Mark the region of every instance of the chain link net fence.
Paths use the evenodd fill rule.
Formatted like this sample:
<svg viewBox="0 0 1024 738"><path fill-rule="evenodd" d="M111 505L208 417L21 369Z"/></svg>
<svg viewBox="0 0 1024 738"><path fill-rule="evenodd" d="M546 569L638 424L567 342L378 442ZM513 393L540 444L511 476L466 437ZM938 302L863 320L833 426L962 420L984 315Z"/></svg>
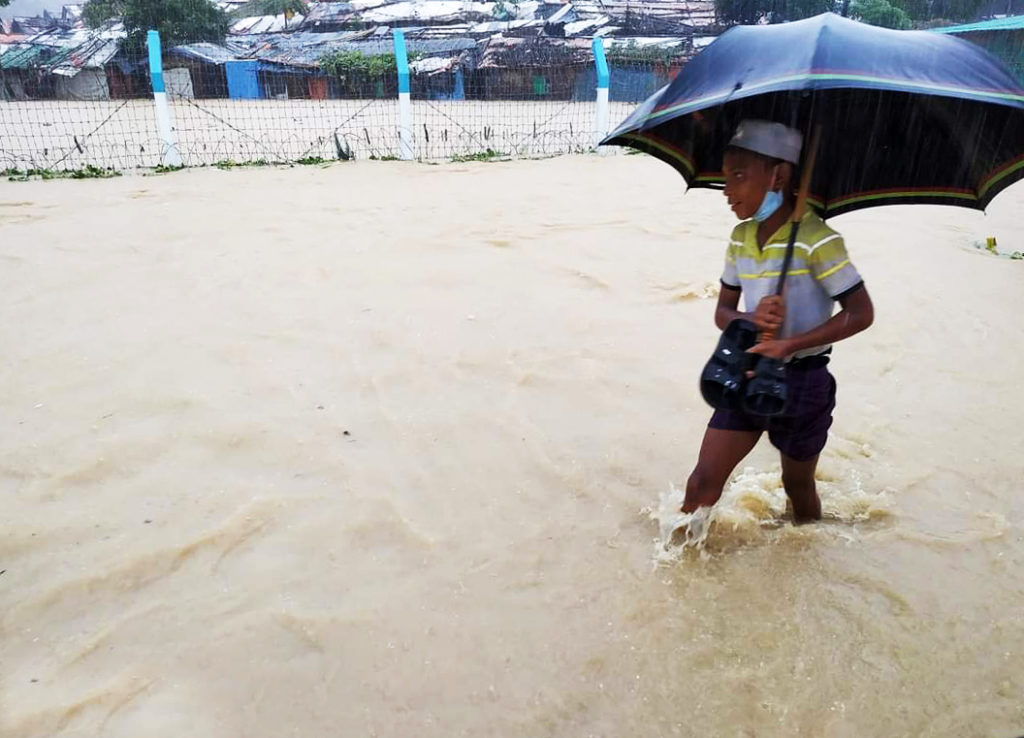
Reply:
<svg viewBox="0 0 1024 738"><path fill-rule="evenodd" d="M222 44L203 41L165 45L162 51L162 73L175 144L183 165L302 162L358 158L397 159L402 153L399 130L404 128L413 158L424 160L548 156L592 150L603 133L597 130L597 76L591 39L558 39L496 35L485 39L432 36L431 29L407 32L410 90L406 119L402 117L395 43L388 28L354 34L301 32L229 36ZM77 170L88 166L120 170L160 166L166 146L158 131L149 55L144 43L127 41L121 25L113 22L100 29L59 30L5 47L0 57L0 170ZM610 45L610 121L613 126L639 102L667 82L692 51L680 42L671 48Z"/></svg>

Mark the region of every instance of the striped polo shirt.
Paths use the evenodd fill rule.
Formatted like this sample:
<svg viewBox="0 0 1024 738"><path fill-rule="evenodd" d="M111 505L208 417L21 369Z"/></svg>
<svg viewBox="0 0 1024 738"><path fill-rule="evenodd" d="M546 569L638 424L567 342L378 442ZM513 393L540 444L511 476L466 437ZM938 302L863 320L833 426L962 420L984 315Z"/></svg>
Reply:
<svg viewBox="0 0 1024 738"><path fill-rule="evenodd" d="M832 316L835 301L860 284L862 280L849 258L842 238L810 209L801 221L783 295L786 306L786 315L780 336L784 338L803 333L819 326ZM733 230L721 282L726 286L742 290L745 310L752 313L762 298L774 293L792 227L790 223L784 225L760 249L756 237L758 222L752 220L741 223ZM802 357L821 353L829 349L829 344L799 351L794 357Z"/></svg>

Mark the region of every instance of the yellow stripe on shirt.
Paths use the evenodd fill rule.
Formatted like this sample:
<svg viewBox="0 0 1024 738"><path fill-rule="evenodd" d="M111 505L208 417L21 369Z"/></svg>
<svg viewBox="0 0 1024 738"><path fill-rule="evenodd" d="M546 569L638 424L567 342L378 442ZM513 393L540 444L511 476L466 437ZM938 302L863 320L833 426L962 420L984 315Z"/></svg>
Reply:
<svg viewBox="0 0 1024 738"><path fill-rule="evenodd" d="M846 259L833 267L827 270L821 274L816 276L816 279L820 281L823 280L842 269L844 267L850 264L850 260Z"/></svg>
<svg viewBox="0 0 1024 738"><path fill-rule="evenodd" d="M778 277L781 273L781 271L769 271L756 274L739 274L738 277L745 279L752 279ZM787 271L787 276L793 276L797 275L810 274L810 269L798 269Z"/></svg>

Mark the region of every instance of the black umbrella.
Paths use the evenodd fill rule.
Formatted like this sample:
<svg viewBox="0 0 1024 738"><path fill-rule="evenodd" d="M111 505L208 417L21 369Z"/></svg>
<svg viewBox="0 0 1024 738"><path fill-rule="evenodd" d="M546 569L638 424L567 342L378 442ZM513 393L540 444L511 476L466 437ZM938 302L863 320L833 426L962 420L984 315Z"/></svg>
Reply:
<svg viewBox="0 0 1024 738"><path fill-rule="evenodd" d="M671 83L640 105L603 143L627 146L647 152L677 168L691 187L721 187L722 153L740 120L750 118L775 120L806 131L820 125L822 135L817 164L809 184L808 202L825 218L857 209L887 204L930 203L984 209L995 195L1024 176L1024 89L998 60L978 46L951 36L920 31L896 31L869 26L829 13L805 20L781 25L737 27L729 30L688 63Z"/></svg>

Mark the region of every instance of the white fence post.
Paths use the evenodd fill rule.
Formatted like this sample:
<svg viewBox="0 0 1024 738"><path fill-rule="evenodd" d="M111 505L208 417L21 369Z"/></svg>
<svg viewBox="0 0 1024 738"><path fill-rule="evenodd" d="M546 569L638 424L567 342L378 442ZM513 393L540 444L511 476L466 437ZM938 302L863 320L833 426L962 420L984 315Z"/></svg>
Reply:
<svg viewBox="0 0 1024 738"><path fill-rule="evenodd" d="M603 39L599 37L595 37L592 44L597 73L597 97L595 113L595 136L593 144L595 148L607 135L609 131L609 94L610 74L604 50Z"/></svg>
<svg viewBox="0 0 1024 738"><path fill-rule="evenodd" d="M412 136L410 84L410 74L406 44L403 31L399 29L393 29L393 38L398 76L399 108L399 149L400 159L409 160L415 158L412 144Z"/></svg>
<svg viewBox="0 0 1024 738"><path fill-rule="evenodd" d="M162 165L166 167L181 167L182 162L170 114L164 83L162 64L161 44L159 35L156 30L148 30L147 41L149 56L150 75L153 90L158 133L163 148L161 160Z"/></svg>

